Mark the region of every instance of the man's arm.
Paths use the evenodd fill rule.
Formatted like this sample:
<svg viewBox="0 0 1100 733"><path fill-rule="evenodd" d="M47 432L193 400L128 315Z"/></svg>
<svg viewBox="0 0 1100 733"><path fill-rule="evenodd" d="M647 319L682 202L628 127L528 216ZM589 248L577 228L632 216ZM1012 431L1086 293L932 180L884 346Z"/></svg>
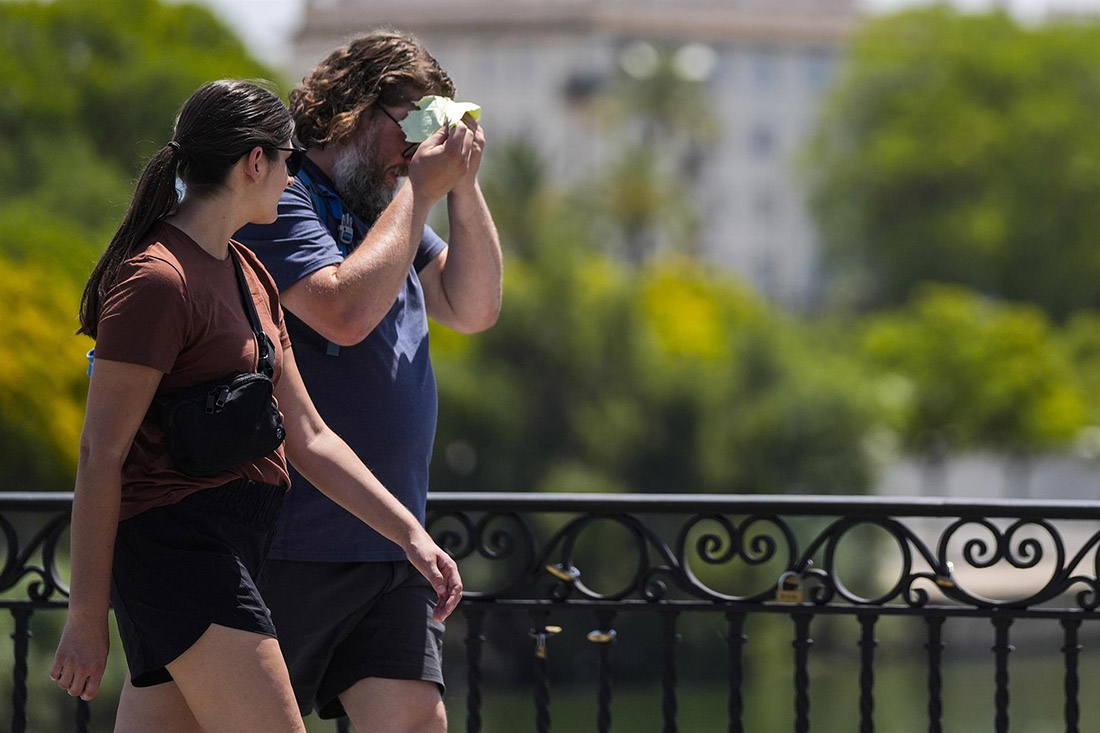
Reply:
<svg viewBox="0 0 1100 733"><path fill-rule="evenodd" d="M384 211L361 244L340 264L326 266L303 278L281 292L280 297L284 306L329 341L345 346L361 342L387 313L408 274L416 248L410 242L419 243L431 202L418 199L411 186L404 186Z"/></svg>
<svg viewBox="0 0 1100 733"><path fill-rule="evenodd" d="M448 194L448 210L450 229L449 246L418 273L424 291L428 316L450 328L463 333L475 333L491 327L496 321L501 307L502 287L502 257L498 234L476 178L484 143L484 134L478 123L467 117L465 121L473 135L474 144L467 172Z"/></svg>
<svg viewBox="0 0 1100 733"><path fill-rule="evenodd" d="M455 181L465 174L469 165L473 140L467 128L460 124L448 131L444 127L423 143L411 162L408 185L402 187L362 242L342 263L321 268L286 288L280 296L284 306L329 341L342 345L351 345L362 341L382 319L392 306L408 274L422 236L425 222L432 205L455 185Z"/></svg>

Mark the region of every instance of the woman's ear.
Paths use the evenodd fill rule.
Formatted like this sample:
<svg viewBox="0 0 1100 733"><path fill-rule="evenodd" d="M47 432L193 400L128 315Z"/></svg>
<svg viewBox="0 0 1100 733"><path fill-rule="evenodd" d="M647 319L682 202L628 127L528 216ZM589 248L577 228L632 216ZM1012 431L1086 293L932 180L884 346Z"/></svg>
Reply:
<svg viewBox="0 0 1100 733"><path fill-rule="evenodd" d="M260 180L260 159L264 157L264 152L261 146L255 146L252 150L243 157L245 175L251 180L258 183Z"/></svg>

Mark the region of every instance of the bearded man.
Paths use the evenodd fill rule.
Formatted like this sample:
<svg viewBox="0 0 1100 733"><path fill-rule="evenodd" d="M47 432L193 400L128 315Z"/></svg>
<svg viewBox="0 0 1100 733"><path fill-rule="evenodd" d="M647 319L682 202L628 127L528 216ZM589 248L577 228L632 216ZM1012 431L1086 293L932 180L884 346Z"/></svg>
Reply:
<svg viewBox="0 0 1100 733"><path fill-rule="evenodd" d="M279 286L288 330L304 382L322 417L350 445L375 474L423 523L437 407L436 387L428 349L428 317L465 334L480 331L496 323L501 301L501 253L496 229L476 180L485 140L483 130L469 115L417 145L408 144L399 123L423 95L455 96L452 81L416 39L403 33L382 29L332 52L289 94L297 141L308 150L302 170L281 198L276 224L247 227L236 236L259 256ZM371 531L294 472L261 581L303 715L317 709L323 719L347 714L358 731L445 731L441 660L443 624L433 618L435 593L408 563L399 547ZM430 207L446 196L450 243L425 226Z"/></svg>

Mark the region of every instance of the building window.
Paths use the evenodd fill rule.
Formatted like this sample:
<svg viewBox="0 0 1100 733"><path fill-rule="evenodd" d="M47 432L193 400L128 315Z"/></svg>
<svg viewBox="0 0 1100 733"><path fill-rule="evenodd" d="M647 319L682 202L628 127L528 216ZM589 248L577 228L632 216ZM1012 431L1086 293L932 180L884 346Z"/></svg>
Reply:
<svg viewBox="0 0 1100 733"><path fill-rule="evenodd" d="M778 201L775 192L769 189L754 191L752 198L752 207L754 219L761 224L768 225L774 223L778 210Z"/></svg>
<svg viewBox="0 0 1100 733"><path fill-rule="evenodd" d="M601 73L593 71L572 71L563 82L562 95L566 102L570 104L585 104L593 100L603 89L607 80Z"/></svg>
<svg viewBox="0 0 1100 733"><path fill-rule="evenodd" d="M481 52L478 57L478 63L479 75L481 79L489 81L496 80L500 66L499 61L499 54L495 48L487 45Z"/></svg>
<svg viewBox="0 0 1100 733"><path fill-rule="evenodd" d="M719 85L727 88L731 88L737 85L736 79L737 63L733 49L729 46L721 46L717 48L718 54L717 61L712 80Z"/></svg>
<svg viewBox="0 0 1100 733"><path fill-rule="evenodd" d="M767 123L757 122L750 128L748 136L748 148L752 157L759 160L765 160L774 156L777 146L776 131Z"/></svg>
<svg viewBox="0 0 1100 733"><path fill-rule="evenodd" d="M768 242L761 242L753 256L752 271L752 279L755 286L762 292L770 297L776 297L779 289L778 264L772 245Z"/></svg>
<svg viewBox="0 0 1100 733"><path fill-rule="evenodd" d="M823 49L814 49L807 52L803 59L804 78L807 86L813 90L821 90L828 86L832 80L835 69L835 60L833 52Z"/></svg>
<svg viewBox="0 0 1100 733"><path fill-rule="evenodd" d="M774 92L779 82L779 55L776 49L771 47L758 47L752 51L751 70L751 77L754 90L762 92Z"/></svg>

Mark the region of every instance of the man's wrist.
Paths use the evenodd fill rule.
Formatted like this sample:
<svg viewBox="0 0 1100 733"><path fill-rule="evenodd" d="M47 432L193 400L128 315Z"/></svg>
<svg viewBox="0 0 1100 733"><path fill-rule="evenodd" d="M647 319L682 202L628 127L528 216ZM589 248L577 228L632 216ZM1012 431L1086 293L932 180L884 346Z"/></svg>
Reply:
<svg viewBox="0 0 1100 733"><path fill-rule="evenodd" d="M476 175L467 181L465 180L459 182L455 186L448 194L449 201L457 198L461 200L467 197L476 197L479 189L478 181Z"/></svg>
<svg viewBox="0 0 1100 733"><path fill-rule="evenodd" d="M408 199L409 210L414 220L419 219L426 219L431 209L439 199L438 197L433 197L412 184L400 190L398 195L406 195Z"/></svg>

